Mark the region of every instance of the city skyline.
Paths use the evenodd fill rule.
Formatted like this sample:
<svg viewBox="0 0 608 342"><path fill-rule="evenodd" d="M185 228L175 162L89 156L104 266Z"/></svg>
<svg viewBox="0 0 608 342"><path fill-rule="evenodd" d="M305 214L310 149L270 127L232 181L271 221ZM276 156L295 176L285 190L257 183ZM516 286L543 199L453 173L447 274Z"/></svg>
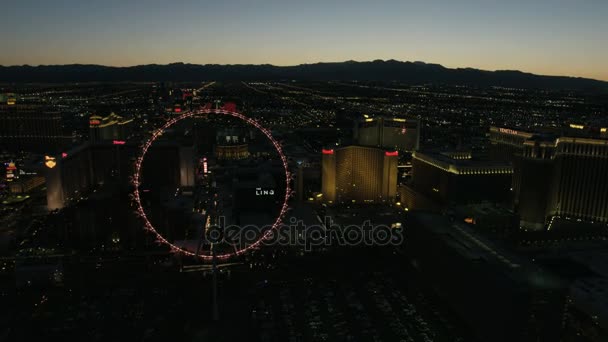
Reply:
<svg viewBox="0 0 608 342"><path fill-rule="evenodd" d="M608 24L603 20L608 12L608 3L593 0L572 4L562 1L538 1L531 5L517 0L508 4L477 1L467 1L456 5L445 1L385 1L381 3L347 2L339 1L304 3L265 1L254 3L235 1L220 3L197 3L190 1L175 3L148 2L145 7L132 2L102 2L85 3L67 0L60 5L33 1L15 3L0 14L0 27L6 34L0 65L94 64L120 66L182 62L198 64L271 64L280 66L322 62L385 60L421 61L440 64L447 67L476 68L484 70L519 70L536 74L572 76L608 80L608 48L603 42L602 33L608 31Z"/></svg>
<svg viewBox="0 0 608 342"><path fill-rule="evenodd" d="M306 0L145 0L22 0L2 5L0 27L3 36L0 57L0 308L0 340L119 341L209 341L608 342L608 43L608 0Z"/></svg>

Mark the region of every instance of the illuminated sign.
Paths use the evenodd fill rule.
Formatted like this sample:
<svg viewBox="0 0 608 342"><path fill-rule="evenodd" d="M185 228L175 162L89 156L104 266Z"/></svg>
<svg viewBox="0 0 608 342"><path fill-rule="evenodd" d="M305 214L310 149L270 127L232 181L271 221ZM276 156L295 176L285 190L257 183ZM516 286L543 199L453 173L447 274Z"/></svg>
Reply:
<svg viewBox="0 0 608 342"><path fill-rule="evenodd" d="M46 156L45 157L45 166L51 169L55 167L57 163L54 157Z"/></svg>
<svg viewBox="0 0 608 342"><path fill-rule="evenodd" d="M335 154L334 153L334 150L332 149L322 149L322 154L331 155Z"/></svg>
<svg viewBox="0 0 608 342"><path fill-rule="evenodd" d="M385 152L385 156L398 156L398 151L390 152L386 151L388 152Z"/></svg>
<svg viewBox="0 0 608 342"><path fill-rule="evenodd" d="M5 165L7 165L6 170L6 179L9 183L11 181L15 178L14 172L17 168L14 162L10 162Z"/></svg>
<svg viewBox="0 0 608 342"><path fill-rule="evenodd" d="M518 131L511 129L503 128L499 128L499 132L502 133L506 134L517 135L518 133Z"/></svg>
<svg viewBox="0 0 608 342"><path fill-rule="evenodd" d="M113 145L124 145L126 142L122 140L113 140Z"/></svg>
<svg viewBox="0 0 608 342"><path fill-rule="evenodd" d="M205 158L207 157L203 158L203 171L205 174L208 173L208 167L207 158Z"/></svg>
<svg viewBox="0 0 608 342"><path fill-rule="evenodd" d="M268 189L256 188L256 196L270 196L274 195L274 190L272 189Z"/></svg>
<svg viewBox="0 0 608 342"><path fill-rule="evenodd" d="M608 132L608 128L600 128L600 132L603 133L604 133Z"/></svg>
<svg viewBox="0 0 608 342"><path fill-rule="evenodd" d="M372 118L367 118L366 117L365 122L371 122L375 120Z"/></svg>
<svg viewBox="0 0 608 342"><path fill-rule="evenodd" d="M401 118L394 118L393 121L398 122L406 122L406 120Z"/></svg>
<svg viewBox="0 0 608 342"><path fill-rule="evenodd" d="M101 123L101 121L97 119L94 119L90 120L90 125L94 126L102 124Z"/></svg>
<svg viewBox="0 0 608 342"><path fill-rule="evenodd" d="M582 125L574 124L570 124L569 127L575 129L584 129L584 126Z"/></svg>
<svg viewBox="0 0 608 342"><path fill-rule="evenodd" d="M64 152L61 154L62 158L66 158L68 155L68 154Z"/></svg>
<svg viewBox="0 0 608 342"><path fill-rule="evenodd" d="M182 111L181 108L178 107L174 109L174 112L178 113Z"/></svg>

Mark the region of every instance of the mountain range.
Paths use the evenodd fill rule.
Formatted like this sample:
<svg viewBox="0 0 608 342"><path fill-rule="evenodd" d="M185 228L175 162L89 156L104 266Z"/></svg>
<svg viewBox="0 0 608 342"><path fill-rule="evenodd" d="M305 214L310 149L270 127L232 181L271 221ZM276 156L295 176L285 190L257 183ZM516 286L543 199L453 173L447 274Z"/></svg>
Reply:
<svg viewBox="0 0 608 342"><path fill-rule="evenodd" d="M495 86L522 88L608 90L608 82L584 78L560 76L545 76L511 70L488 71L470 68L447 68L441 65L421 62L405 62L393 60L377 60L365 62L350 61L331 63L302 64L293 66L276 66L267 64L255 65L241 65L195 64L175 63L163 65L153 64L125 67L75 64L66 65L16 66L0 66L0 82L10 83L15 82L45 82L54 83L67 82L176 81L245 81L298 80L375 81L398 81L410 84L438 84L480 86L480 87Z"/></svg>

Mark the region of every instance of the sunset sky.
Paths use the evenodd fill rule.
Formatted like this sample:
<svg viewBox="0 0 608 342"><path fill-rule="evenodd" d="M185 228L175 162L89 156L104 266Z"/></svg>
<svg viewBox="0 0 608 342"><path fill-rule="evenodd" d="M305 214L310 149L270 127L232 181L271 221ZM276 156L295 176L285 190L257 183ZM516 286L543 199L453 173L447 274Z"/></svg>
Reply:
<svg viewBox="0 0 608 342"><path fill-rule="evenodd" d="M173 62L233 64L262 64L288 65L331 61L389 59L438 63L448 67L471 67L490 70L514 69L541 74L577 76L608 80L608 0L602 0L463 0L393 0L377 1L299 0L234 0L214 1L196 0L156 1L106 0L102 1L66 0L42 1L21 0L2 5L0 12L0 30L2 37L0 65L43 64L99 64L121 66Z"/></svg>

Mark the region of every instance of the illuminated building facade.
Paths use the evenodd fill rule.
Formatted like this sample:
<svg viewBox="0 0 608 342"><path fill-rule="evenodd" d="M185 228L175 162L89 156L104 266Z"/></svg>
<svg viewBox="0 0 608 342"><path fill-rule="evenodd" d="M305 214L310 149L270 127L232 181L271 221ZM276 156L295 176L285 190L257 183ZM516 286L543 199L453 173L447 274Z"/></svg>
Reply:
<svg viewBox="0 0 608 342"><path fill-rule="evenodd" d="M533 137L536 134L530 132L501 127L497 127L491 126L489 132L490 147L489 150L489 156L492 160L496 160L512 162L518 157L523 154L524 144L525 141Z"/></svg>
<svg viewBox="0 0 608 342"><path fill-rule="evenodd" d="M602 138L601 127L589 138L582 126L575 125L565 132L575 136L565 136L559 137L542 134L523 133L513 130L495 127L491 128L490 140L498 145L510 145L515 152L510 156L514 166L514 206L520 215L520 227L530 230L550 229L549 223L553 217L599 223L608 223L608 141Z"/></svg>
<svg viewBox="0 0 608 342"><path fill-rule="evenodd" d="M324 201L331 203L336 202L340 203L347 202L361 202L365 203L391 201L395 199L397 187L397 172L398 152L389 152L376 148L360 146L350 146L342 148L322 150L322 190Z"/></svg>
<svg viewBox="0 0 608 342"><path fill-rule="evenodd" d="M354 133L355 141L360 145L402 151L410 152L419 149L420 129L419 119L390 118L384 117L376 117L372 118L366 117L360 121L355 122Z"/></svg>
<svg viewBox="0 0 608 342"><path fill-rule="evenodd" d="M336 155L334 149L323 149L322 152L322 193L325 201L332 203L336 201Z"/></svg>
<svg viewBox="0 0 608 342"><path fill-rule="evenodd" d="M215 150L215 154L218 160L234 160L247 158L249 155L248 144L242 144L240 145L216 145Z"/></svg>
<svg viewBox="0 0 608 342"><path fill-rule="evenodd" d="M89 119L90 137L90 141L94 142L106 140L125 140L129 138L132 130L133 120L132 118L128 119L113 113L112 113L106 117L102 117L97 115L92 115Z"/></svg>
<svg viewBox="0 0 608 342"><path fill-rule="evenodd" d="M0 93L0 104L13 105L17 104L16 103L16 95L13 93Z"/></svg>
<svg viewBox="0 0 608 342"><path fill-rule="evenodd" d="M555 191L552 195L556 215L570 216L587 220L602 222L608 222L608 140L570 138L562 137L557 140L556 156Z"/></svg>
<svg viewBox="0 0 608 342"><path fill-rule="evenodd" d="M582 125L584 124L571 123L564 127L564 135L573 137L580 136L578 137L597 138L604 139L608 138L608 122L604 120L603 122L597 122L593 124Z"/></svg>
<svg viewBox="0 0 608 342"><path fill-rule="evenodd" d="M456 152L437 153L416 151L413 155L412 162L412 186L415 191L440 205L473 203L487 201L500 203L510 201L510 188L513 169L509 163L483 160L474 160L469 153Z"/></svg>
<svg viewBox="0 0 608 342"><path fill-rule="evenodd" d="M522 159L522 184L518 206L521 216L521 224L522 228L538 230L544 229L550 218L555 216L567 219L573 219L591 222L608 223L608 180L606 176L608 172L608 140L583 138L561 137L553 141L546 141L534 143L526 142L526 151Z"/></svg>
<svg viewBox="0 0 608 342"><path fill-rule="evenodd" d="M6 163L5 171L6 175L6 182L10 182L14 181L14 180L19 177L16 174L17 168L15 163L11 161L12 162Z"/></svg>
<svg viewBox="0 0 608 342"><path fill-rule="evenodd" d="M61 114L43 105L31 104L24 104L7 102L6 104L0 104L0 145L4 148L10 151L16 151L25 150L35 152L53 152L70 142L72 137L62 134Z"/></svg>
<svg viewBox="0 0 608 342"><path fill-rule="evenodd" d="M216 136L215 156L216 156L218 160L232 160L243 159L249 157L249 153L248 138L243 130L235 128L220 130Z"/></svg>

